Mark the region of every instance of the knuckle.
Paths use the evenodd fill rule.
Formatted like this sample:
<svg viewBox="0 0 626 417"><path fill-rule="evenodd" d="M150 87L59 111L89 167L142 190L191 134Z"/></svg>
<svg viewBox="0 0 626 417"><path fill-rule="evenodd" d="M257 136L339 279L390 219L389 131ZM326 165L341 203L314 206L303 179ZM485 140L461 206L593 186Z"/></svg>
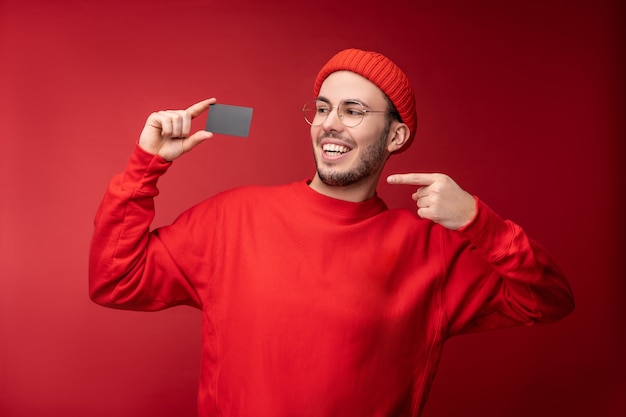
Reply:
<svg viewBox="0 0 626 417"><path fill-rule="evenodd" d="M436 176L435 177L436 181L441 182L446 182L448 178L448 177L446 174L438 173L434 175Z"/></svg>

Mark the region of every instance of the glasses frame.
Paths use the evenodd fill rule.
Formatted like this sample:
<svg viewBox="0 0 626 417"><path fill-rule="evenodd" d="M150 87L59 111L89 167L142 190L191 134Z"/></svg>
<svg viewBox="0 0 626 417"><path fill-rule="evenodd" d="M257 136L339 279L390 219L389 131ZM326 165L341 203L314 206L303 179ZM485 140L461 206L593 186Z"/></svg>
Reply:
<svg viewBox="0 0 626 417"><path fill-rule="evenodd" d="M312 126L320 126L327 120L333 109L336 109L337 114L338 118L345 127L352 128L356 127L361 124L365 117L369 113L386 113L393 114L393 111L385 110L370 110L366 108L364 104L356 100L344 100L340 102L338 106L331 106L329 102L324 100L316 99L308 101L304 104L301 110L303 113L304 118L307 123ZM339 111L339 108L346 103L354 104L358 104L362 107L363 115L360 120L356 124L352 125L347 125L344 121L344 113ZM314 123L308 120L306 116L307 105L314 103L316 110L318 102L323 103L329 107L329 111L328 112L320 123Z"/></svg>

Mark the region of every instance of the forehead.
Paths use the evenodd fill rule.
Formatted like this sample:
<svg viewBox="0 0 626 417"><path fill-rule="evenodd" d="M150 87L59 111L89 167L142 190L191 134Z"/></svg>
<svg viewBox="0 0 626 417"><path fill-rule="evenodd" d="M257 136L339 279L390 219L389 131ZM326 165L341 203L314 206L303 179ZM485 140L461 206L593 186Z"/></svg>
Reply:
<svg viewBox="0 0 626 417"><path fill-rule="evenodd" d="M319 96L327 99L332 103L338 103L344 100L357 100L370 107L384 105L386 104L384 92L370 81L364 77L353 72L347 71L338 71L330 74L323 82L320 89Z"/></svg>

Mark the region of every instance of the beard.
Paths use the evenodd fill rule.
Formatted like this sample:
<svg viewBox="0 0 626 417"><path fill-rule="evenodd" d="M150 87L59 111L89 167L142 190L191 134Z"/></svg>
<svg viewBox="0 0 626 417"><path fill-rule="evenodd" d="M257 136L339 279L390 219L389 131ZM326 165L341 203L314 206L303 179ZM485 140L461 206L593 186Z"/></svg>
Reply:
<svg viewBox="0 0 626 417"><path fill-rule="evenodd" d="M349 186L364 183L374 175L379 173L388 157L387 152L387 138L391 124L387 124L380 135L379 140L365 148L362 152L356 166L348 171L340 171L332 169L323 169L316 157L316 166L318 176L323 183L330 186ZM324 136L332 138L332 134Z"/></svg>

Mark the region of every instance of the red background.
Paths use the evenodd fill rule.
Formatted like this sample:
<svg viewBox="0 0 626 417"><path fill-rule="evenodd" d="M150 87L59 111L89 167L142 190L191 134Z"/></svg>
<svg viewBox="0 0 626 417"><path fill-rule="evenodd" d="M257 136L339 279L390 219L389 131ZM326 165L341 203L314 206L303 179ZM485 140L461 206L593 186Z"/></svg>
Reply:
<svg viewBox="0 0 626 417"><path fill-rule="evenodd" d="M385 172L443 171L506 217L515 220L552 252L571 280L578 304L575 313L555 325L537 328L519 328L455 338L448 343L425 416L625 416L625 277L623 263L624 208L623 44L619 43L625 12L611 1L376 1L279 1L263 5L261 1L135 0L105 2L1 0L0 11L0 416L194 416L200 352L200 312L183 307L157 313L113 311L92 304L87 295L87 256L94 213L110 177L122 170L148 114L153 110L184 107L211 95L225 103L251 106L256 109L249 139L217 137L176 162L161 184L156 226L171 221L181 210L215 192L238 185L283 183L313 175L308 128L298 111L303 102L312 98L312 82L318 68L335 52L348 46L381 51L398 63L412 79L417 94L420 123L413 148L392 159ZM391 207L411 206L410 189L381 186L380 193Z"/></svg>

